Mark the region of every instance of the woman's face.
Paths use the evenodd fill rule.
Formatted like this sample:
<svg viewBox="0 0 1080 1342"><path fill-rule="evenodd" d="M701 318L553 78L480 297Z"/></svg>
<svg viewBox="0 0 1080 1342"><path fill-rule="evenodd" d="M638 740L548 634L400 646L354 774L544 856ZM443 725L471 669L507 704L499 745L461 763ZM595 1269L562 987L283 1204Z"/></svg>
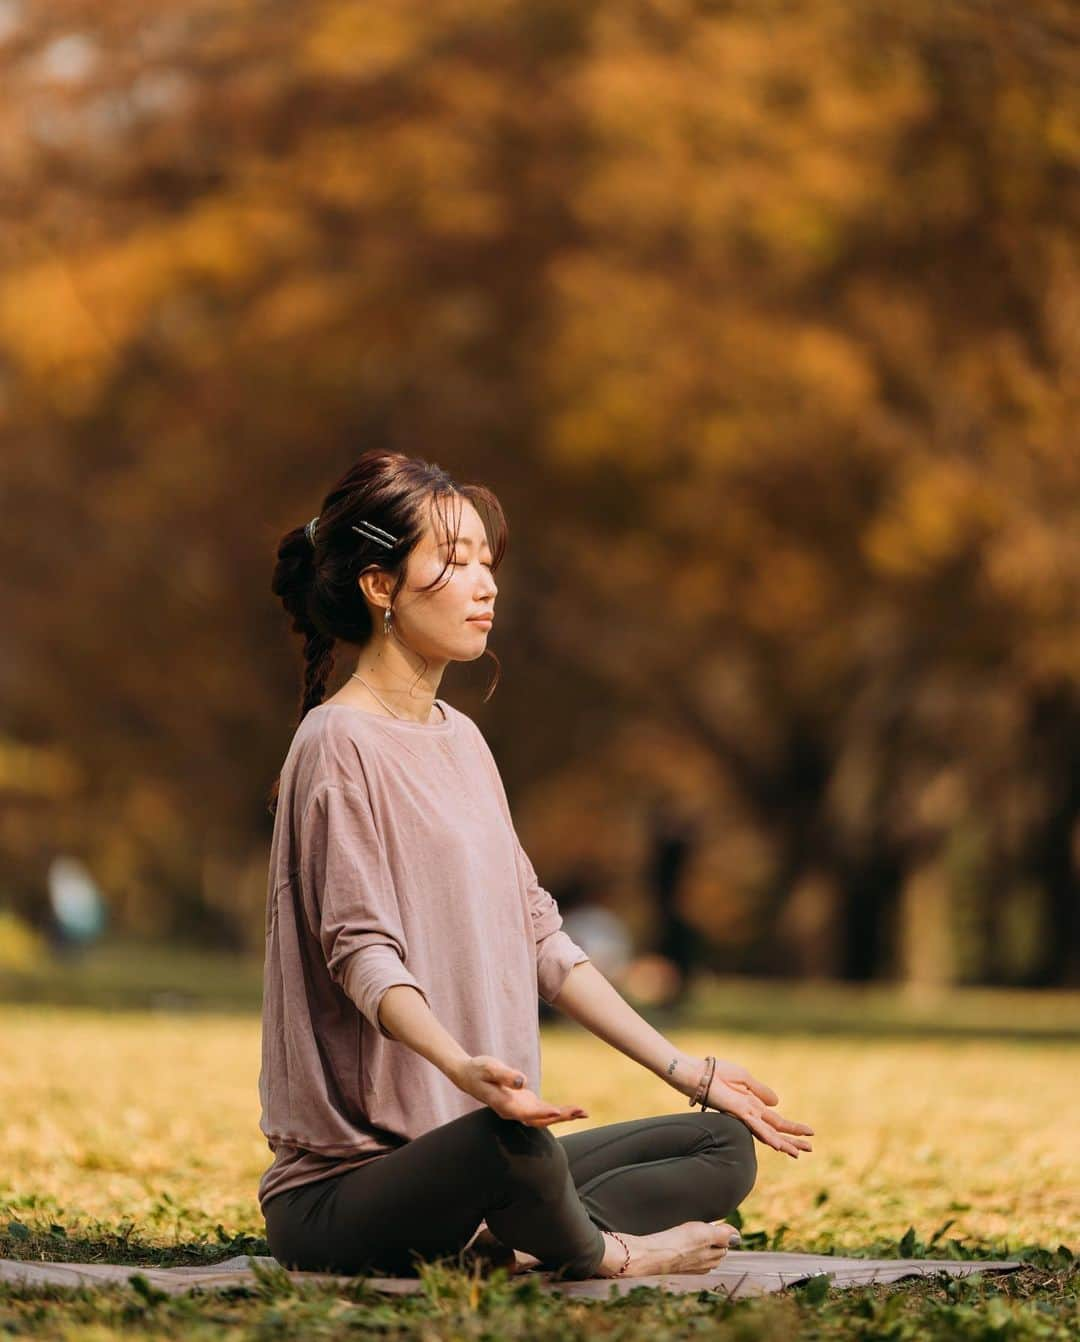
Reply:
<svg viewBox="0 0 1080 1342"><path fill-rule="evenodd" d="M470 661L483 654L491 625L471 618L493 612L497 588L490 566L492 557L481 516L468 500L454 497L444 501L453 516L459 518L457 544L451 545L438 512L432 509L427 530L409 556L405 584L394 603L393 619L402 637L411 649L432 660ZM444 579L431 591L420 591L438 578L446 565Z"/></svg>

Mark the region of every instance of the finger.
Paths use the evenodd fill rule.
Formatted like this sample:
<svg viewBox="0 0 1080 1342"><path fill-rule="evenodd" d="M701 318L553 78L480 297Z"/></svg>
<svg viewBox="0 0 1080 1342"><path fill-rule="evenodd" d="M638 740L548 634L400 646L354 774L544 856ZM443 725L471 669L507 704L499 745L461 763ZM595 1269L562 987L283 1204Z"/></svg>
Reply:
<svg viewBox="0 0 1080 1342"><path fill-rule="evenodd" d="M497 1061L493 1061L485 1064L485 1077L498 1084L508 1086L515 1089L522 1089L526 1083L526 1078L520 1070Z"/></svg>
<svg viewBox="0 0 1080 1342"><path fill-rule="evenodd" d="M748 1073L747 1079L728 1077L723 1078L724 1083L747 1095L751 1095L767 1104L775 1104L779 1102L779 1097L776 1092L766 1085L751 1078Z"/></svg>
<svg viewBox="0 0 1080 1342"><path fill-rule="evenodd" d="M526 1084L526 1079L525 1075L516 1069L508 1067L501 1068L500 1083L508 1086L514 1089L523 1089Z"/></svg>
<svg viewBox="0 0 1080 1342"><path fill-rule="evenodd" d="M566 1117L563 1111L556 1107L541 1104L527 1109L523 1112L513 1114L520 1121L537 1126L550 1124Z"/></svg>
<svg viewBox="0 0 1080 1342"><path fill-rule="evenodd" d="M532 1117L554 1117L565 1113L565 1107L557 1105L549 1101L545 1101L529 1090L524 1093L515 1093L508 1098L509 1106L516 1115L528 1115Z"/></svg>
<svg viewBox="0 0 1080 1342"><path fill-rule="evenodd" d="M746 1083L752 1092L766 1105L775 1105L779 1103L779 1095L768 1085L751 1074L747 1072Z"/></svg>
<svg viewBox="0 0 1080 1342"><path fill-rule="evenodd" d="M763 1110L762 1117L776 1128L788 1133L814 1136L814 1130L808 1125L789 1119L775 1111Z"/></svg>
<svg viewBox="0 0 1080 1342"><path fill-rule="evenodd" d="M813 1145L800 1136L792 1136L787 1139L787 1144L809 1152L813 1150ZM764 1112L761 1116L763 1122L770 1123L769 1115Z"/></svg>
<svg viewBox="0 0 1080 1342"><path fill-rule="evenodd" d="M750 1112L741 1116L752 1132L766 1144L797 1159L799 1150L790 1141L783 1137L770 1125L762 1120L758 1114Z"/></svg>
<svg viewBox="0 0 1080 1342"><path fill-rule="evenodd" d="M512 1102L504 1109L504 1115L526 1123L544 1123L556 1120L560 1117L560 1110L552 1106L541 1103L534 1103L520 1107Z"/></svg>

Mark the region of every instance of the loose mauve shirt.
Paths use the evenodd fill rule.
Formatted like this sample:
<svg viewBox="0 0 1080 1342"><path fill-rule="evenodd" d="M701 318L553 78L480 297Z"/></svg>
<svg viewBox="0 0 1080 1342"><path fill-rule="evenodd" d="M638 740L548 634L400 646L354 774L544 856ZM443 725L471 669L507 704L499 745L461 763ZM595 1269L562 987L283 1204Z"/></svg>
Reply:
<svg viewBox="0 0 1080 1342"><path fill-rule="evenodd" d="M308 711L297 728L283 764L270 854L263 998L260 1126L275 1157L257 1189L260 1205L283 1190L351 1169L483 1104L454 1085L435 1065L386 1033L377 1016L381 996L393 984L419 988L436 1017L469 1054L492 1054L526 1074L528 1088L541 1091L538 996L553 1002L573 966L589 957L565 932L555 899L542 887L516 833L499 772L484 736L469 716L438 699L429 724L388 717L344 703L324 703Z"/></svg>

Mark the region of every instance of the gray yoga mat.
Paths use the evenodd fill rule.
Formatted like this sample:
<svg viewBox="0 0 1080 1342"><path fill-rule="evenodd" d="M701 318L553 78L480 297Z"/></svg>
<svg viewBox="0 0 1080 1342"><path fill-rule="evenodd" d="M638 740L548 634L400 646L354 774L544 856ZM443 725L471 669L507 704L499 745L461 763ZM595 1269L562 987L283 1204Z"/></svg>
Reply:
<svg viewBox="0 0 1080 1342"><path fill-rule="evenodd" d="M537 1281L541 1289L576 1297L608 1299L613 1288L621 1295L639 1286L655 1286L677 1294L712 1290L731 1299L772 1293L825 1272L836 1288L944 1273L956 1278L982 1272L1004 1272L1019 1269L1024 1263L1014 1260L867 1259L795 1253L730 1250L717 1268L707 1273L659 1275L624 1279L599 1278L566 1282L551 1280L551 1274L535 1270L522 1275ZM116 1264L70 1263L0 1259L0 1282L79 1286L127 1282L132 1275L141 1275L153 1286L170 1294L258 1284L256 1268L271 1269L279 1266L273 1257L240 1255L211 1266L160 1268ZM371 1289L388 1294L412 1294L422 1289L417 1277L366 1277ZM358 1278L292 1271L287 1274L295 1282L355 1282Z"/></svg>

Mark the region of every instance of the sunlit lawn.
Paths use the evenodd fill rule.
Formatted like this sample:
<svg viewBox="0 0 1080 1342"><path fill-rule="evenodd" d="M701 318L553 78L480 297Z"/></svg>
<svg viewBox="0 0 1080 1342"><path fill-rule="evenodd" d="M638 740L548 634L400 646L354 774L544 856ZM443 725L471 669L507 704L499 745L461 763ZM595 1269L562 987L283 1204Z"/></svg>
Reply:
<svg viewBox="0 0 1080 1342"><path fill-rule="evenodd" d="M815 1127L815 1152L794 1160L758 1144L759 1182L741 1209L744 1233L762 1236L746 1246L896 1255L900 1239L913 1227L916 1251L944 1257L955 1251L1011 1256L1021 1246L1080 1248L1079 1048L1066 1037L903 1037L864 1030L864 1034L798 1035L792 1018L786 1033L714 1027L669 1030L681 1046L742 1061L780 1093L780 1110ZM0 1005L0 1132L0 1247L6 1257L124 1257L128 1261L188 1261L266 1250L254 1191L270 1156L258 1128L259 1020L251 1014L115 1011L34 1005ZM583 1104L590 1118L557 1128L560 1133L630 1117L685 1110L687 1103L656 1078L574 1026L544 1029L544 1096L556 1102ZM1076 1320L1075 1274L1068 1297L1058 1296L1054 1326ZM24 1292L0 1293L0 1324L11 1318Z"/></svg>

